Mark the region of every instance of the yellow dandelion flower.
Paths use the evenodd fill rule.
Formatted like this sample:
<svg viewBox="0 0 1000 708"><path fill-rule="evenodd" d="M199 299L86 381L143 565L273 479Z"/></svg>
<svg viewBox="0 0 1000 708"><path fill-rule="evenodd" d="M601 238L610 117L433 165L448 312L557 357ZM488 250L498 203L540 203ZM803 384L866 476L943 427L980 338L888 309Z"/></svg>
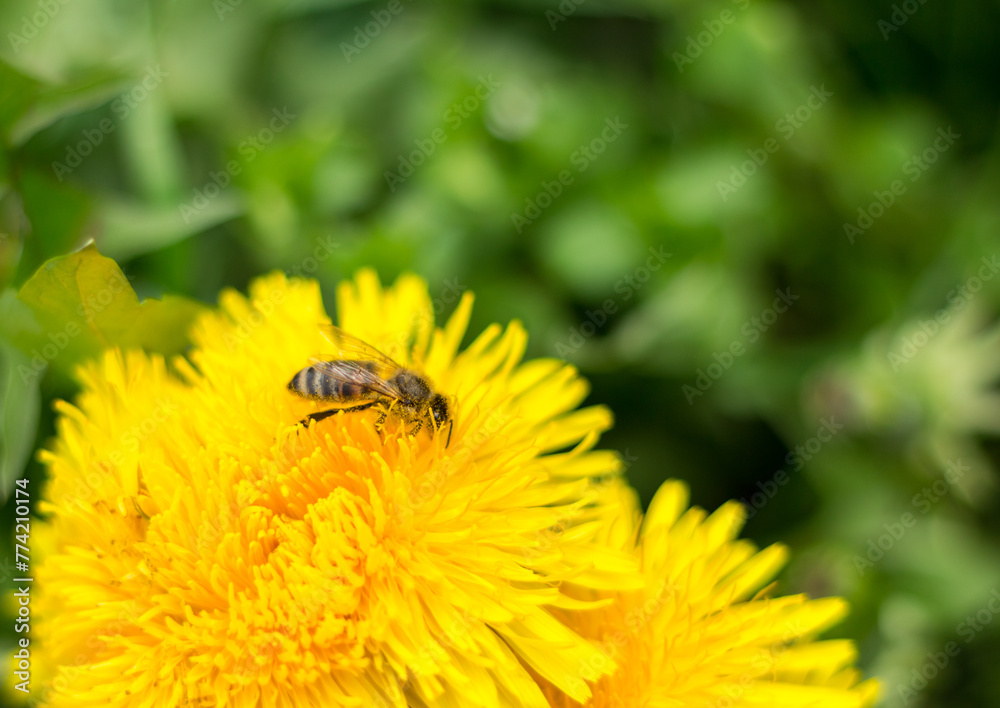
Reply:
<svg viewBox="0 0 1000 708"><path fill-rule="evenodd" d="M742 505L731 501L709 516L700 508L688 508L688 487L670 480L659 489L642 523L633 491L618 480L608 482L604 496L618 499L618 508L633 510L603 525L608 547L633 550L640 560L646 583L642 590L603 594L614 602L600 610L566 613L569 624L600 647L569 681L597 680L588 708L804 708L860 708L873 704L878 689L874 680L858 684L854 645L844 640L813 641L815 636L845 616L846 604L838 597L812 600L800 595L771 598L767 585L787 559L785 547L775 545L760 551L750 542L736 539L745 519ZM580 706L555 687L542 679L552 708ZM601 675L612 658L621 668L611 675Z"/></svg>
<svg viewBox="0 0 1000 708"><path fill-rule="evenodd" d="M521 362L527 336L519 324L489 327L459 354L473 299L466 293L445 326L437 329L426 283L407 275L385 290L371 271L364 271L338 290L339 326L422 374L454 403L454 426L449 444L441 429L416 432L392 418L377 428L373 411L336 415L305 427L296 422L325 406L287 391L288 380L314 356L335 358L318 325L328 322L316 283L271 275L252 283L249 297L226 291L219 307L196 323L190 357L169 362L138 352L111 351L82 372L83 390L75 406L60 402L57 443L43 456L51 474L43 510L49 518L35 537L47 557L38 572L36 673L42 705L53 706L548 706L535 674L582 702L591 694L585 682L568 679L598 651L555 614L586 605L571 592L636 588L642 585L634 555L604 546L599 521L616 513L591 479L620 471L615 454L591 449L611 416L603 407L577 409L588 388L572 367L555 359ZM614 670L610 659L596 675Z"/></svg>

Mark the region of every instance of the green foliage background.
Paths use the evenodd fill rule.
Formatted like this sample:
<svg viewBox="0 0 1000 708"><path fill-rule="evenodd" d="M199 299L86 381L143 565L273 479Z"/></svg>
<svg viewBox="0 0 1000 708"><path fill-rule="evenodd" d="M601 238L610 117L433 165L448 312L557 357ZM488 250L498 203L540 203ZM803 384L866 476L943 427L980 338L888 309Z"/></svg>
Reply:
<svg viewBox="0 0 1000 708"><path fill-rule="evenodd" d="M29 454L54 433L51 400L75 393L69 372L95 342L83 337L48 359L44 377L18 375L62 321L20 289L43 263L94 240L100 252L118 262L140 298L179 294L184 312L141 343L166 350L183 347L183 324L196 306L273 268L317 277L331 300L335 283L370 264L388 281L406 269L426 276L435 297L470 288L478 294L472 329L520 317L532 335L529 354L565 356L593 381L591 400L613 408L618 424L603 443L622 452L645 502L667 476L690 481L695 502L709 508L736 497L754 506L745 534L762 544L783 540L795 551L783 588L846 596L856 609L839 633L858 640L865 670L884 679L886 705L904 705L899 689L951 640L962 650L908 705L1000 706L996 664L1000 621L968 633L967 616L982 613L1000 584L998 346L1000 183L995 2L674 1L433 3L302 0L6 0L0 10L0 320L4 490L25 474L37 494L44 472ZM776 290L798 298L772 320ZM644 280L646 258L657 251L671 254ZM824 426L838 430L827 443L815 436Z"/></svg>

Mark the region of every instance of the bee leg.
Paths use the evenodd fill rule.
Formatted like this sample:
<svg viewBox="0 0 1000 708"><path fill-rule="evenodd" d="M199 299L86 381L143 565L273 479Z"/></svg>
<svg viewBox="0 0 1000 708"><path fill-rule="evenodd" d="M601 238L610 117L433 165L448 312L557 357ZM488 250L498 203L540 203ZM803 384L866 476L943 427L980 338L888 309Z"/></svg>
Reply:
<svg viewBox="0 0 1000 708"><path fill-rule="evenodd" d="M374 401L364 404L347 408L339 408L331 409L310 414L298 422L306 427L311 420L317 422L338 413L349 413L364 410L374 405Z"/></svg>
<svg viewBox="0 0 1000 708"><path fill-rule="evenodd" d="M414 422L414 427L407 433L410 435L416 435L422 427L422 421L418 420Z"/></svg>
<svg viewBox="0 0 1000 708"><path fill-rule="evenodd" d="M375 423L375 427L377 431L381 432L387 417L387 413L384 409L380 409L377 417Z"/></svg>

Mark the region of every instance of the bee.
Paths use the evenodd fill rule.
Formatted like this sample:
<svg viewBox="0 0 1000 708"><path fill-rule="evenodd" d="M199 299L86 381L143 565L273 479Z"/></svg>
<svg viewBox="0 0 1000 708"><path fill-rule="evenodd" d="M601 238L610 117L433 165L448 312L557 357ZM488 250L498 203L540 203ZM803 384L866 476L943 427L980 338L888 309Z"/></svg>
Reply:
<svg viewBox="0 0 1000 708"><path fill-rule="evenodd" d="M338 348L341 359L334 360L310 359L311 365L298 371L286 386L291 392L308 399L338 404L333 408L313 413L298 422L306 426L309 421L319 421L338 413L350 413L375 408L378 412L375 429L380 430L390 415L414 426L408 433L415 434L425 425L435 432L448 425L447 447L450 442L453 422L449 401L442 394L434 391L430 383L424 376L402 366L372 346L332 325L320 325L324 337Z"/></svg>

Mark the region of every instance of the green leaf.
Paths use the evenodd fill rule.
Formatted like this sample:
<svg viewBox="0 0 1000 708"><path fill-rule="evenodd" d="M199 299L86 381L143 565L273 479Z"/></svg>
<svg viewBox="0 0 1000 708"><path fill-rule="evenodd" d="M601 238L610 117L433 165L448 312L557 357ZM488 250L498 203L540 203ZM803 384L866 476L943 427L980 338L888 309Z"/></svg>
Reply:
<svg viewBox="0 0 1000 708"><path fill-rule="evenodd" d="M85 241L84 232L90 217L92 206L89 195L70 184L59 184L50 176L38 170L26 170L19 181L18 188L22 200L24 213L31 226L31 237L24 240L24 248L19 265L18 282L23 282L25 277L46 260L73 249Z"/></svg>
<svg viewBox="0 0 1000 708"><path fill-rule="evenodd" d="M49 363L66 371L84 359L93 358L109 347L138 348L169 355L181 352L187 343L187 332L193 320L204 308L199 303L182 297L166 296L161 300L148 299L140 303L126 276L114 261L101 255L91 243L78 252L48 260L25 284L14 302L7 296L0 298L0 333L30 356L29 367L37 371Z"/></svg>
<svg viewBox="0 0 1000 708"><path fill-rule="evenodd" d="M10 346L0 343L0 429L2 436L0 451L0 496L5 501L16 479L22 474L34 444L38 423L40 406L39 377L28 365L28 356Z"/></svg>
<svg viewBox="0 0 1000 708"><path fill-rule="evenodd" d="M42 87L35 89L31 104L26 106L9 130L9 138L12 145L20 146L37 133L49 127L63 118L88 111L109 101L131 87L129 79L118 74L103 74L92 76L68 86Z"/></svg>
<svg viewBox="0 0 1000 708"><path fill-rule="evenodd" d="M35 80L22 73L4 61L0 61L0 137L4 138L3 143L11 138L11 127L30 106L39 87L39 83Z"/></svg>
<svg viewBox="0 0 1000 708"><path fill-rule="evenodd" d="M159 206L108 198L99 207L98 219L102 227L100 239L101 247L108 254L122 260L167 247L239 216L245 211L244 200L235 194L223 193L199 210L192 209L190 214L185 215L175 206Z"/></svg>

